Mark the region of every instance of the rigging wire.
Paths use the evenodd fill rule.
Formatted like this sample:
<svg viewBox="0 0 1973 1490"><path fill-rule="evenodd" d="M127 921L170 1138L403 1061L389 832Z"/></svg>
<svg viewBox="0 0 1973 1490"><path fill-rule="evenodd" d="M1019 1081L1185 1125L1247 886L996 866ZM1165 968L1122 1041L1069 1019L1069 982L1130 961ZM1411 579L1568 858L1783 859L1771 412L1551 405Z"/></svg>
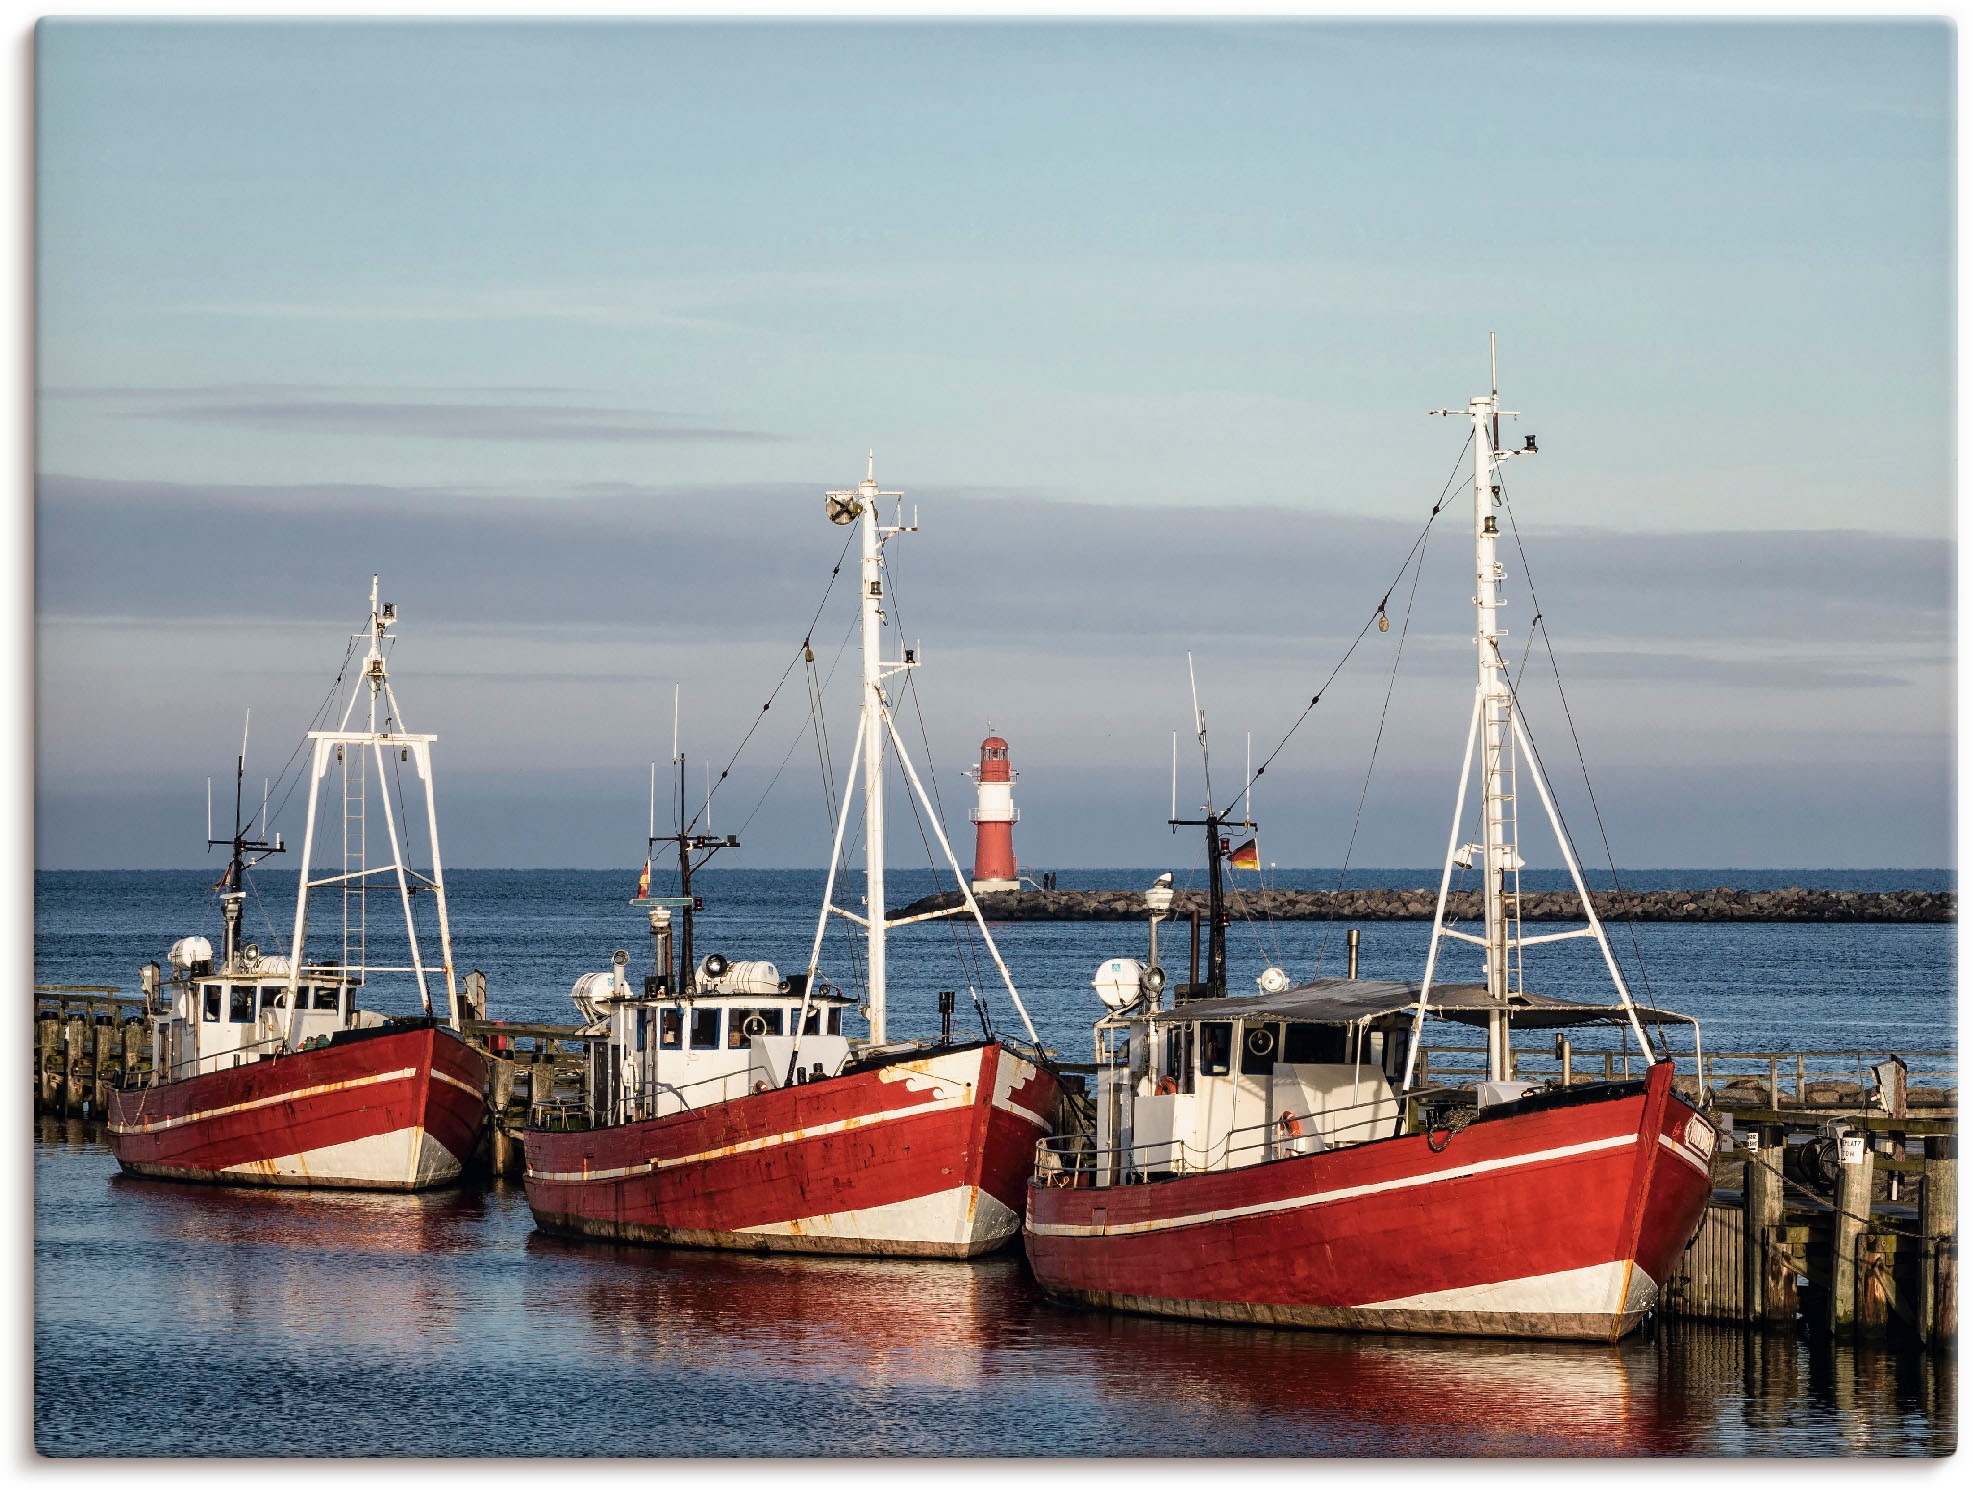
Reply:
<svg viewBox="0 0 1973 1490"><path fill-rule="evenodd" d="M1361 788L1350 835L1339 871L1336 892L1339 897L1345 886L1371 782L1387 724L1389 710L1422 576L1430 525L1429 520L1416 548L1417 561L1412 570L1412 580L1379 715L1377 728ZM1319 942L1316 957L1316 971L1318 976L1325 960L1336 920L1332 913ZM1385 603L1390 599L1387 591Z"/></svg>
<svg viewBox="0 0 1973 1490"><path fill-rule="evenodd" d="M961 934L957 916L945 917L956 955L967 981L969 994L984 1025L990 1026L980 991L980 984L984 976L974 958L968 940ZM905 672L905 690L911 699L926 760L926 775L930 778L934 810L942 824L944 812L928 731L924 722L914 668ZM932 875L934 892L942 894L942 870L926 836L915 794L907 791L906 796L911 806ZM887 565L890 581L890 600L901 638L904 633L903 606L895 569Z"/></svg>
<svg viewBox="0 0 1973 1490"><path fill-rule="evenodd" d="M713 785L709 788L705 800L683 831L689 834L710 807L713 797L729 777L730 771L757 731L789 677L803 660L804 654L812 649L813 629L821 616L843 567L850 547L857 537L857 530L853 527L830 574L830 580L800 643L774 687Z"/></svg>
<svg viewBox="0 0 1973 1490"><path fill-rule="evenodd" d="M1407 570L1423 547L1432 525L1446 506L1451 488L1460 477L1466 450L1471 448L1472 436L1469 431L1466 443L1426 521L1379 603L1302 711L1256 770L1248 784L1225 810L1229 813L1241 804L1258 780L1285 747L1313 711L1369 631L1386 615L1385 608Z"/></svg>
<svg viewBox="0 0 1973 1490"><path fill-rule="evenodd" d="M1502 504L1506 511L1534 609L1529 625L1529 647L1531 651L1534 630L1539 627L1588 798L1606 856L1606 863L1611 873L1613 890L1621 892L1623 888L1607 830L1587 768L1586 759L1561 677L1550 634L1534 583L1532 569L1521 541L1504 480L1502 486ZM1631 941L1638 974L1648 997L1655 999L1634 916L1627 911L1622 918ZM1537 752L1535 764L1553 793L1553 783ZM1518 712L1520 703L1513 678L1509 674L1509 688ZM1520 715L1532 746L1533 732L1523 711ZM1575 852L1573 836L1563 824L1563 833L1569 837L1571 851Z"/></svg>

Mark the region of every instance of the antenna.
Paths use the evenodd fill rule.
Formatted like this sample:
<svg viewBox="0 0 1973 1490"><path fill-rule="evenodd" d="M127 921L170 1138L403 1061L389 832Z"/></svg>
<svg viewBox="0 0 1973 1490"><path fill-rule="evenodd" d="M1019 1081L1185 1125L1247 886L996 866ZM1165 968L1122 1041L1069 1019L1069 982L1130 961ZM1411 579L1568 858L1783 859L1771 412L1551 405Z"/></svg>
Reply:
<svg viewBox="0 0 1973 1490"><path fill-rule="evenodd" d="M1202 770L1205 782L1206 810L1210 815L1212 809L1212 790L1210 778L1210 765L1207 730L1205 715L1199 705L1193 655L1188 649L1187 658L1192 702L1198 739L1202 756Z"/></svg>
<svg viewBox="0 0 1973 1490"><path fill-rule="evenodd" d="M647 849L649 843L655 839L655 762L652 761L650 775L649 818L647 833Z"/></svg>
<svg viewBox="0 0 1973 1490"><path fill-rule="evenodd" d="M1246 785L1243 794L1243 800L1245 804L1244 815L1248 822L1252 820L1251 811L1252 805L1251 794L1253 783L1252 750L1252 734L1250 729L1246 734Z"/></svg>
<svg viewBox="0 0 1973 1490"><path fill-rule="evenodd" d="M1176 741L1176 730L1171 732L1171 818L1176 819L1177 746Z"/></svg>
<svg viewBox="0 0 1973 1490"><path fill-rule="evenodd" d="M1490 394L1492 401L1492 449L1497 452L1500 447L1499 414L1496 334L1490 331L1489 336L1490 366Z"/></svg>
<svg viewBox="0 0 1973 1490"><path fill-rule="evenodd" d="M679 736L680 702L682 685L675 683L674 688L674 723L672 763L676 764L681 758L679 754Z"/></svg>
<svg viewBox="0 0 1973 1490"><path fill-rule="evenodd" d="M261 830L264 835L268 827L268 803L270 792L270 784L268 778L263 777L263 802L259 821Z"/></svg>
<svg viewBox="0 0 1973 1490"><path fill-rule="evenodd" d="M206 816L207 838L209 845L212 839L212 780L209 776L206 781L207 788L206 797Z"/></svg>

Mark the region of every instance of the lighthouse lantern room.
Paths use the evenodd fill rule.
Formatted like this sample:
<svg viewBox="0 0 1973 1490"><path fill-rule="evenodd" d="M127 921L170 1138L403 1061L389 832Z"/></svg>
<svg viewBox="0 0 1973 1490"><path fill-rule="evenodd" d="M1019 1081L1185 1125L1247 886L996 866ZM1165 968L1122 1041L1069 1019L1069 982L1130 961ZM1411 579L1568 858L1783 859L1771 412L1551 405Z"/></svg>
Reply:
<svg viewBox="0 0 1973 1490"><path fill-rule="evenodd" d="M971 885L974 894L1014 890L1020 887L1011 830L1019 815L1012 801L1012 785L1015 774L1010 766L1007 741L994 733L989 723L989 733L982 742L979 766L966 774L974 776L977 786L976 804L970 818L976 826L976 844Z"/></svg>

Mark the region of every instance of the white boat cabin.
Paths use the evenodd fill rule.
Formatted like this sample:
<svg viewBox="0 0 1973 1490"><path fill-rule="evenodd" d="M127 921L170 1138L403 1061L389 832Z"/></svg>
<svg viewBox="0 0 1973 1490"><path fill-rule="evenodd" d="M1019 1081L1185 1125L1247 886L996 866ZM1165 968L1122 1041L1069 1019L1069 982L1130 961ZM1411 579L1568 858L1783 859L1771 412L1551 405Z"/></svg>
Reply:
<svg viewBox="0 0 1973 1490"><path fill-rule="evenodd" d="M596 1127L645 1120L790 1085L835 1077L850 1057L842 1019L856 1001L831 988L814 989L803 1017L803 976L784 978L771 962L728 962L714 955L701 961L693 991L679 996L663 990L639 995L633 991L620 960L610 972L585 975L572 989L572 998L590 1021L584 1028L589 1050L585 1098L588 1122Z"/></svg>
<svg viewBox="0 0 1973 1490"><path fill-rule="evenodd" d="M159 1010L152 1019L152 1068L160 1081L174 1081L252 1062L280 1053L288 1036L290 965L287 957L259 955L252 946L245 948L230 967L214 970L210 944L201 936L174 943L170 956L175 972L170 982L159 983L156 963L143 968L143 979ZM293 991L297 997L297 1046L349 1029L382 1023L382 1017L355 1008L358 984L327 968L305 968Z"/></svg>
<svg viewBox="0 0 1973 1490"><path fill-rule="evenodd" d="M1160 1010L1146 1000L1121 1009L1096 1023L1096 1123L1093 1163L1074 1162L1100 1185L1154 1180L1181 1174L1223 1170L1396 1136L1413 1120L1399 1091L1420 990L1416 983L1329 978L1261 996L1208 998ZM1516 994L1510 1009L1515 1024L1547 1029L1621 1022L1623 1008ZM1431 989L1431 1015L1484 1026L1489 1005L1483 984L1446 984ZM1524 1098L1540 1083L1519 1080L1484 1082L1463 1100L1480 1109ZM1680 1021L1683 1017L1637 1007L1646 1024Z"/></svg>

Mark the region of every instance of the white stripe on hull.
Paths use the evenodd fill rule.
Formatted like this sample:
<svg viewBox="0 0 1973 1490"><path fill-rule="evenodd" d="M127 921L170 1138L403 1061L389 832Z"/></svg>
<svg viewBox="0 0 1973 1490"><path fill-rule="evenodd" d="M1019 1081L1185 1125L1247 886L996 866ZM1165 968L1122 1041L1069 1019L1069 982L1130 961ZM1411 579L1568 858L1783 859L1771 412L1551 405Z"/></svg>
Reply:
<svg viewBox="0 0 1973 1490"><path fill-rule="evenodd" d="M1656 1301L1658 1286L1643 1269L1624 1259L1560 1272L1429 1292L1365 1305L1366 1309L1448 1311L1472 1314L1594 1314L1617 1315L1643 1311Z"/></svg>
<svg viewBox="0 0 1973 1490"><path fill-rule="evenodd" d="M448 1182L461 1174L462 1160L420 1126L211 1171L213 1177L224 1181L302 1187L419 1189Z"/></svg>
<svg viewBox="0 0 1973 1490"><path fill-rule="evenodd" d="M742 1234L830 1238L858 1242L889 1241L957 1249L967 1253L988 1250L1007 1242L1019 1230L1020 1216L985 1191L972 1185L961 1185L936 1193L858 1210L814 1215L787 1222L770 1223L742 1229Z"/></svg>
<svg viewBox="0 0 1973 1490"><path fill-rule="evenodd" d="M138 1098L138 1116L136 1121L122 1124L111 1122L109 1126L111 1133L157 1133L238 1114L411 1078L417 1074L417 1068L411 1067L271 1094L255 1099L168 1118L148 1119L143 1116L143 1095ZM455 1080L434 1071L439 1077L464 1090L471 1090ZM152 1091L168 1092L172 1084L166 1084Z"/></svg>
<svg viewBox="0 0 1973 1490"><path fill-rule="evenodd" d="M1345 1331L1615 1341L1640 1323L1658 1295L1658 1284L1633 1263L1617 1263L1350 1307L1167 1298L1092 1290L1050 1289L1052 1296L1102 1308L1174 1318Z"/></svg>
<svg viewBox="0 0 1973 1490"><path fill-rule="evenodd" d="M1028 1231L1041 1236L1094 1237L1164 1232L1182 1228L1330 1204L1378 1194L1438 1184L1519 1167L1552 1162L1636 1144L1637 1134L1633 1132L1602 1139L1365 1184L1313 1192L1254 1204L1142 1221L1090 1225L1028 1222ZM1323 1163L1329 1156L1317 1153L1292 1162Z"/></svg>

